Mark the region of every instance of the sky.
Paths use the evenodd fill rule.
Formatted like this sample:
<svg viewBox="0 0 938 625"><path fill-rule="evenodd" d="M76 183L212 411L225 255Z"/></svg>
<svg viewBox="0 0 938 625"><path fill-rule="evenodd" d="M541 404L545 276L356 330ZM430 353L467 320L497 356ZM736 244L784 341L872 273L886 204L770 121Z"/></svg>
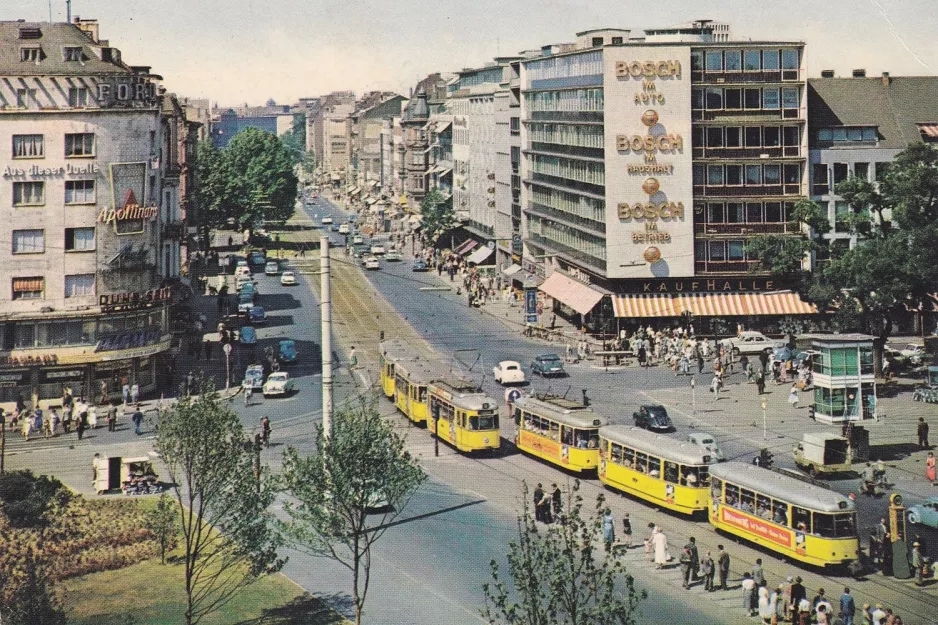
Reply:
<svg viewBox="0 0 938 625"><path fill-rule="evenodd" d="M577 31L603 27L627 28L636 31L704 18L731 23L735 39L806 41L809 75L817 77L822 69L834 69L839 76L849 76L852 69L863 68L872 76L888 70L893 76L938 74L938 40L934 39L935 0L747 0L661 0L657 3L632 0L193 0L72 0L72 16L99 19L101 36L120 49L127 64L152 66L167 88L183 96L209 98L226 106L263 104L269 97L283 104L337 90L386 90L404 93L426 74L480 66L497 55L508 55L547 44L572 41ZM1 0L0 20L49 21L50 0ZM66 0L51 0L53 21L66 20Z"/></svg>

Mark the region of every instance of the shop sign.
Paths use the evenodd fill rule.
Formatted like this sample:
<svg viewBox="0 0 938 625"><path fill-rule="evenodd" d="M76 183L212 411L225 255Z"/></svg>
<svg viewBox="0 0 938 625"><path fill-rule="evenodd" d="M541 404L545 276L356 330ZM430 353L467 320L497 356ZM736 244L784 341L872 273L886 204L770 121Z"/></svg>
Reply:
<svg viewBox="0 0 938 625"><path fill-rule="evenodd" d="M713 292L763 292L783 290L787 287L777 279L753 278L745 278L743 279L671 279L649 280L631 280L622 285L619 290L623 292L640 293L690 293Z"/></svg>
<svg viewBox="0 0 938 625"><path fill-rule="evenodd" d="M681 77L681 62L676 60L642 61L634 60L632 61L619 61L615 63L615 72L617 77L623 77L664 78L673 76L676 77Z"/></svg>
<svg viewBox="0 0 938 625"><path fill-rule="evenodd" d="M158 209L154 206L144 207L139 204L133 191L128 189L124 204L122 208L102 208L98 215L97 221L101 224L106 225L112 225L116 230L118 222L147 219L155 218L158 214Z"/></svg>
<svg viewBox="0 0 938 625"><path fill-rule="evenodd" d="M22 178L29 177L34 178L57 177L66 175L91 174L96 174L100 173L100 167L95 163L91 163L84 165L74 165L70 164L58 167L42 167L38 165L33 165L29 167L12 167L8 166L4 167L2 174L4 178Z"/></svg>
<svg viewBox="0 0 938 625"><path fill-rule="evenodd" d="M42 380L46 382L51 382L81 380L84 378L84 369L67 369L65 370L47 370L41 371Z"/></svg>
<svg viewBox="0 0 938 625"><path fill-rule="evenodd" d="M104 336L99 341L95 349L95 353L132 349L148 346L159 341L163 335L160 326L152 326L136 331Z"/></svg>
<svg viewBox="0 0 938 625"><path fill-rule="evenodd" d="M17 372L13 372L0 374L0 388L14 387L22 383L28 375L28 371L21 371Z"/></svg>
<svg viewBox="0 0 938 625"><path fill-rule="evenodd" d="M99 305L103 312L118 310L131 310L148 307L158 303L167 302L172 300L172 287L163 287L163 288L144 291L140 291L110 294L99 296Z"/></svg>
<svg viewBox="0 0 938 625"><path fill-rule="evenodd" d="M42 365L55 365L58 361L58 357L53 354L35 356L31 355L25 356L12 356L0 357L0 367L22 367Z"/></svg>

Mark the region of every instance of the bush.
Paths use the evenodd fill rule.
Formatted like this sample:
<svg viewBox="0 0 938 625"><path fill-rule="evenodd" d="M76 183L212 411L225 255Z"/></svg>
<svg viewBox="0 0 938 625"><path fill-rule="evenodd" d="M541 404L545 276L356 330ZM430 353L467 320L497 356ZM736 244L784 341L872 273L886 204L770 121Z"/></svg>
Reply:
<svg viewBox="0 0 938 625"><path fill-rule="evenodd" d="M49 513L53 508L63 506L71 499L71 495L61 482L47 476L34 476L30 470L10 471L0 476L0 507L14 529L34 528L46 525Z"/></svg>

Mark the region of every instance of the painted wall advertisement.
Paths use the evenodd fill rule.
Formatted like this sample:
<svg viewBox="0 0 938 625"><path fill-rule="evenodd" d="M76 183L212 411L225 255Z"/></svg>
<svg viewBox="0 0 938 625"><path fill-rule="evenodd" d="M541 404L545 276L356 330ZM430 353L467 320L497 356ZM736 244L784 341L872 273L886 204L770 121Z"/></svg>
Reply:
<svg viewBox="0 0 938 625"><path fill-rule="evenodd" d="M608 253L607 271L610 278L644 278L692 277L694 273L693 203L691 134L690 51L689 46L629 46L604 48L606 82L604 103L607 120L616 120L606 126L606 229Z"/></svg>

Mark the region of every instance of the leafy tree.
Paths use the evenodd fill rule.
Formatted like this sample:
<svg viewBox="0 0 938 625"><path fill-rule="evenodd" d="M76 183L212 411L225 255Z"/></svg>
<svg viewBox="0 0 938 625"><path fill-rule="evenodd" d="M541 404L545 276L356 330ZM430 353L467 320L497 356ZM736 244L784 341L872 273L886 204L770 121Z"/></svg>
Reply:
<svg viewBox="0 0 938 625"><path fill-rule="evenodd" d="M275 494L266 468L255 474L255 455L252 447L244 444L246 436L237 416L226 406L211 384L203 381L198 396L182 398L162 415L155 447L167 466L169 480L173 485L185 553L186 625L192 625L225 604L243 588L266 573L279 570L285 562L277 557L278 542L269 508Z"/></svg>
<svg viewBox="0 0 938 625"><path fill-rule="evenodd" d="M796 203L789 218L789 230L804 232L806 236L797 236L776 234L759 236L751 239L746 249L748 254L758 260L752 270L760 272L768 272L790 284L799 292L806 293L809 288L811 277L804 268L804 261L810 253L817 251L823 246L820 236L830 231L830 225L824 212L818 204L809 200L802 200Z"/></svg>
<svg viewBox="0 0 938 625"><path fill-rule="evenodd" d="M197 145L195 163L195 193L198 209L199 224L205 231L206 238L210 227L223 227L229 218L234 217L234 207L230 200L230 181L232 177L222 151L218 150L210 140L204 140Z"/></svg>
<svg viewBox="0 0 938 625"><path fill-rule="evenodd" d="M454 226L455 218L451 202L446 200L438 189L432 189L426 195L421 203L422 229L428 241L432 244L445 232Z"/></svg>
<svg viewBox="0 0 938 625"><path fill-rule="evenodd" d="M282 478L284 491L296 502L287 501L284 506L290 519L282 524L282 530L288 541L298 549L312 555L331 559L348 569L352 577L351 589L355 608L355 622L360 624L369 586L372 563L372 548L392 523L402 512L410 498L425 478L424 472L404 448L404 441L381 416L372 402L341 410L335 417L331 434L327 440L320 425L317 431L315 452L304 458L292 447L284 453Z"/></svg>
<svg viewBox="0 0 938 625"><path fill-rule="evenodd" d="M306 151L306 117L305 113L298 113L294 115L292 129L284 134L281 138L281 141L291 156L291 160L294 165L302 163L304 159Z"/></svg>
<svg viewBox="0 0 938 625"><path fill-rule="evenodd" d="M585 515L578 480L566 495L567 503L564 522L543 528L534 521L528 505L529 499L527 485L523 487L523 508L518 520L518 538L509 543L507 579L503 576L496 561L491 562L492 582L482 585L487 603L481 614L490 625L554 625L560 623L567 625L591 625L597 623L621 625L632 625L637 622L638 606L648 593L636 589L634 581L617 557L604 550L602 532L602 514L606 507L604 495L597 496L594 514Z"/></svg>
<svg viewBox="0 0 938 625"><path fill-rule="evenodd" d="M251 226L263 220L286 221L294 213L298 182L290 153L280 140L273 135L253 128L249 128L237 133L222 154L227 167L229 198L234 215L242 226Z"/></svg>
<svg viewBox="0 0 938 625"><path fill-rule="evenodd" d="M179 512L169 496L164 492L157 501L156 506L145 513L144 520L144 526L156 535L160 545L161 564L165 564L165 555L167 550L175 546L178 534Z"/></svg>

